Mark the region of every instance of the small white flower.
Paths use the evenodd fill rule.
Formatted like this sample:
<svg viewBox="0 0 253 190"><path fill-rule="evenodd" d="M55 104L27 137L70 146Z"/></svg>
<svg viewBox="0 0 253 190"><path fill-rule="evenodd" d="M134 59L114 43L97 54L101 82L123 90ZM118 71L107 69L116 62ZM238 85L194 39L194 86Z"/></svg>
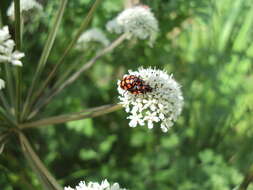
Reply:
<svg viewBox="0 0 253 190"><path fill-rule="evenodd" d="M118 33L116 34L125 33L131 35L140 39L145 39L149 38L150 44L151 45L155 40L157 36L158 31L159 31L157 18L156 19L148 6L143 5L139 5L131 8L129 8L120 13L116 18L112 20L107 23L106 27L108 31Z"/></svg>
<svg viewBox="0 0 253 190"><path fill-rule="evenodd" d="M41 4L34 0L20 0L20 9L21 13L22 13L32 10L41 11L43 8ZM14 6L14 2L12 2L7 11L7 16L9 16L13 21L15 16Z"/></svg>
<svg viewBox="0 0 253 190"><path fill-rule="evenodd" d="M0 28L0 44L5 41L9 39L10 37L8 26L4 26L1 30Z"/></svg>
<svg viewBox="0 0 253 190"><path fill-rule="evenodd" d="M125 189L120 188L119 184L117 183L115 183L112 185L111 186L107 180L105 180L100 184L96 182L92 182L86 183L85 181L81 181L74 189L70 187L65 187L64 190L127 190Z"/></svg>
<svg viewBox="0 0 253 190"><path fill-rule="evenodd" d="M152 89L152 92L147 92L143 94L139 94L135 95L130 92L125 90L120 87L120 81L118 81L118 89L120 102L125 108L126 112L130 114L127 118L131 120L129 123L130 127L135 127L138 125L146 125L150 130L156 125L160 125L163 132L167 132L170 127L174 124L178 117L181 113L184 101L180 87L180 85L173 79L172 75L168 75L166 71L155 69L149 68L145 69L143 68L139 68L138 71L129 71L129 74L125 75L124 77L131 75L138 77L145 82L145 85L149 85Z"/></svg>
<svg viewBox="0 0 253 190"><path fill-rule="evenodd" d="M110 42L103 32L99 29L97 28L93 28L86 31L82 34L78 40L77 44L77 48L80 49L86 49L88 46L89 48L88 43L91 42L96 42L100 43L104 46L108 46Z"/></svg>
<svg viewBox="0 0 253 190"><path fill-rule="evenodd" d="M15 51L13 52L15 46L15 42L10 38L11 36L10 37L8 26L4 26L1 30L0 28L0 63L8 62L16 66L22 66L22 62L20 60L23 56L24 58L24 53L17 51Z"/></svg>
<svg viewBox="0 0 253 190"><path fill-rule="evenodd" d="M144 125L144 120L143 122L142 115L141 114L131 113L133 114L126 118L129 119L130 119L129 126L132 127L136 127L138 124L142 126Z"/></svg>
<svg viewBox="0 0 253 190"><path fill-rule="evenodd" d="M1 79L0 80L0 90L4 88L5 88L5 81Z"/></svg>

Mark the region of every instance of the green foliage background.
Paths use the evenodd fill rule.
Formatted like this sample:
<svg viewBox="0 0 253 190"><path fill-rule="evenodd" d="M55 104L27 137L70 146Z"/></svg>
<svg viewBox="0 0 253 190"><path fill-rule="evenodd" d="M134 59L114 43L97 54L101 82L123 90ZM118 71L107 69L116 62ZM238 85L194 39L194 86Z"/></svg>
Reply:
<svg viewBox="0 0 253 190"><path fill-rule="evenodd" d="M141 2L149 5L159 21L160 31L158 39L153 48L148 47L146 41L126 41L111 53L101 59L72 85L53 100L37 118L78 111L88 108L111 103L117 103L117 92L116 87L117 81L129 69L133 70L141 66L146 67L150 66L166 70L174 75L175 79L181 84L185 100L183 114L173 128L166 134L162 133L159 128L150 131L145 127L138 127L133 129L128 126L127 114L123 110L100 117L35 129L26 132L34 147L41 159L62 185L76 185L80 180L91 181L100 181L105 178L112 182L119 182L121 186L134 190L168 190L172 189L185 190L230 190L239 185L248 169L253 162L253 153L252 149L253 139L253 84L252 66L253 54L253 6L251 0L211 0L207 1L197 0L145 0ZM52 18L57 8L59 1L42 1L44 8L44 13L33 17L26 21L24 31L24 49L26 56L23 60L24 64L23 68L25 88L28 88L30 83L49 30L52 26ZM13 137L6 147L0 158L0 189L8 190L25 189L42 189L36 177L28 166L19 149L15 144L17 140ZM82 21L92 3L88 0L75 0L68 3L62 24L48 62L44 77L47 75L59 58ZM92 20L91 26L95 26L105 30L105 24L123 9L123 1L104 0L101 4ZM93 44L89 52L81 52L73 51L58 74L58 77L73 64L84 64L95 52L98 44ZM4 14L10 2L1 0L1 11L4 24L13 25ZM118 35L108 34L108 38L113 39ZM253 184L248 189L253 189Z"/></svg>

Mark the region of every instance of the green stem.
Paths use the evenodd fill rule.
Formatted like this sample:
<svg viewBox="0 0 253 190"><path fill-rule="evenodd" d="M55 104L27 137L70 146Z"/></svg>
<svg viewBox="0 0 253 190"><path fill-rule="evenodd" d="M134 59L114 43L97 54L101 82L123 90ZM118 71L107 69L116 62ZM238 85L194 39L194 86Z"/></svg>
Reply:
<svg viewBox="0 0 253 190"><path fill-rule="evenodd" d="M120 105L105 105L103 106L98 107L90 109L89 109L76 113L66 114L58 116L56 116L28 123L21 124L19 127L22 129L38 127L47 125L51 125L55 124L64 123L71 121L79 120L87 118L91 118L99 116L113 112L118 110L122 108L122 106Z"/></svg>
<svg viewBox="0 0 253 190"><path fill-rule="evenodd" d="M21 50L22 40L21 42L22 37L21 30L21 22L20 5L20 0L14 0L15 16L15 38L16 48L17 50ZM17 121L19 122L20 118L21 99L21 81L22 76L21 69L20 67L16 67L16 97L15 108Z"/></svg>
<svg viewBox="0 0 253 190"><path fill-rule="evenodd" d="M41 56L39 62L30 88L27 95L23 110L22 116L22 120L23 120L29 110L29 109L31 106L31 98L34 91L34 89L38 83L39 77L40 77L42 72L45 67L47 61L52 48L55 41L56 35L59 29L60 24L62 20L63 15L67 4L68 0L62 0L59 8L56 14L55 19L53 23L53 27L49 34L45 45Z"/></svg>
<svg viewBox="0 0 253 190"><path fill-rule="evenodd" d="M0 8L0 28L4 27L3 26L2 16L2 12Z"/></svg>
<svg viewBox="0 0 253 190"><path fill-rule="evenodd" d="M27 138L26 137L23 133L18 131L22 151L27 161L30 165L33 170L37 175L42 185L43 184L45 188L45 189L50 190L63 190L63 189L59 184L42 162L37 154L36 154Z"/></svg>
<svg viewBox="0 0 253 190"><path fill-rule="evenodd" d="M11 113L11 108L6 98L4 97L6 97L2 91L0 89L0 99L6 111L9 111L7 112Z"/></svg>
<svg viewBox="0 0 253 190"><path fill-rule="evenodd" d="M106 54L110 52L117 47L126 39L127 35L128 34L123 34L119 37L108 46L104 48L104 49L97 53L98 54L91 59L78 70L66 80L58 86L54 86L50 93L48 97L46 97L40 101L37 102L39 102L35 107L35 108L28 117L28 119L30 119L36 115L41 108L49 103L53 97L57 95L59 93L66 87L74 82L82 73L88 69L94 64L95 64L97 60Z"/></svg>
<svg viewBox="0 0 253 190"><path fill-rule="evenodd" d="M1 107L0 108L0 114L4 119L5 121L11 125L16 126L17 126L17 122L16 124L15 120L12 115L7 112Z"/></svg>
<svg viewBox="0 0 253 190"><path fill-rule="evenodd" d="M45 81L42 85L41 87L34 96L32 103L33 104L36 99L41 96L45 89L53 78L56 73L57 69L58 71L59 66L63 64L66 57L68 56L72 49L75 45L80 36L84 30L85 30L89 23L93 15L101 0L96 0L92 7L89 11L83 22L80 27L77 33L68 46L65 50L62 56L55 66L54 67Z"/></svg>
<svg viewBox="0 0 253 190"><path fill-rule="evenodd" d="M8 91L8 94L10 99L9 103L10 101L10 110L7 110L14 115L15 114L14 103L15 100L14 95L14 86L13 77L11 73L11 67L10 69L11 65L9 64L4 64L4 67L6 76L5 80L6 78L6 82L7 86L6 84L7 87L6 87Z"/></svg>

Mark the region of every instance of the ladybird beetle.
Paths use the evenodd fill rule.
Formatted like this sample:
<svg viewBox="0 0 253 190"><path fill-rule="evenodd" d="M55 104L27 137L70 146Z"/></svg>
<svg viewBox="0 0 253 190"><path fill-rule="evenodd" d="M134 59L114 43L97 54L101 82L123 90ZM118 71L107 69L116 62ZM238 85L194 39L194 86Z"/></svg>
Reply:
<svg viewBox="0 0 253 190"><path fill-rule="evenodd" d="M144 80L134 75L128 75L121 80L120 85L121 88L128 91L133 94L137 95L138 94L144 94L148 92L152 92L152 88L149 85L145 84Z"/></svg>

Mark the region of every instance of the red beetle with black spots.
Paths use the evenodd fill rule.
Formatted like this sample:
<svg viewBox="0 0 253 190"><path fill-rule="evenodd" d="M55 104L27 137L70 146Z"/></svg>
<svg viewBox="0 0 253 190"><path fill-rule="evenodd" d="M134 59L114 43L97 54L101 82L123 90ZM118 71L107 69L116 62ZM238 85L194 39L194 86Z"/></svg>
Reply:
<svg viewBox="0 0 253 190"><path fill-rule="evenodd" d="M128 75L122 79L120 83L120 87L125 90L130 92L131 93L136 95L141 94L146 94L148 92L152 92L152 88L149 85L145 84L145 81L138 77L134 75Z"/></svg>

